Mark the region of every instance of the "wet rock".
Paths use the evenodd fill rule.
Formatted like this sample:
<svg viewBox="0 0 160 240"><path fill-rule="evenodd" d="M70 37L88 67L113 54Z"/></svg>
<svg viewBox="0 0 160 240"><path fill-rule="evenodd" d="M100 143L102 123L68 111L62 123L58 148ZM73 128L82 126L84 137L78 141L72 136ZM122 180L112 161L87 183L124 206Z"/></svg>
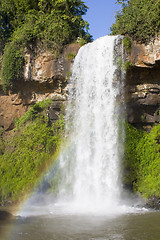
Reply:
<svg viewBox="0 0 160 240"><path fill-rule="evenodd" d="M48 116L50 121L53 122L54 122L54 121L59 119L59 116L62 112L64 115L64 112L63 111L65 102L61 101L56 101L54 102L53 102L50 106L48 110Z"/></svg>
<svg viewBox="0 0 160 240"><path fill-rule="evenodd" d="M4 221L9 220L14 216L12 214L6 211L2 210L2 212L0 209L0 221Z"/></svg>
<svg viewBox="0 0 160 240"><path fill-rule="evenodd" d="M145 207L150 208L157 210L160 210L160 197L153 195L153 196L149 198L145 206Z"/></svg>

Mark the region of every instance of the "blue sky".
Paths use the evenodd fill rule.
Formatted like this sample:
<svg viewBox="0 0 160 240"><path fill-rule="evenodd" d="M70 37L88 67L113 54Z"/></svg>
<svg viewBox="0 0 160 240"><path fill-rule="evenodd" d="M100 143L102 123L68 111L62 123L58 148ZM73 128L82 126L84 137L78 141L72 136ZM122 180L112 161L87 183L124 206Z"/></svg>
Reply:
<svg viewBox="0 0 160 240"><path fill-rule="evenodd" d="M116 0L84 0L85 3L89 8L86 15L83 18L83 19L88 21L90 25L90 29L89 31L92 36L93 36L94 40L98 38L106 35L110 33L110 28L112 24L115 20L115 17L116 11L120 10L120 6L119 4L115 4Z"/></svg>

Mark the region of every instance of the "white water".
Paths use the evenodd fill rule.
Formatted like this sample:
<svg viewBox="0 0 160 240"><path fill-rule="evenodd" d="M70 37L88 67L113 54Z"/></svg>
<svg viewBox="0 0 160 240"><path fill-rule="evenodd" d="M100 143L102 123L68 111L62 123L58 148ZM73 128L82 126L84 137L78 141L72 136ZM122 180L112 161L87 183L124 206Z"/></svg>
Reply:
<svg viewBox="0 0 160 240"><path fill-rule="evenodd" d="M121 168L122 164L121 160L123 156L124 134L123 122L124 118L124 110L123 95L124 84L123 82L124 74L116 65L123 56L123 49L122 45L123 39L121 36L106 36L82 47L75 59L72 74L69 90L69 103L67 108L66 121L66 138L68 143L60 155L60 161L49 170L44 177L44 184L52 181L52 185L57 186L57 180L60 180L58 198L55 203L55 196L48 194L43 195L36 192L26 203L18 214L22 216L39 215L46 215L50 214L57 215L75 215L79 214L92 216L103 215L112 217L118 214L146 212L146 210L135 205L141 205L141 201L133 196L129 199L127 193L125 198L125 193L122 188L121 177Z"/></svg>
<svg viewBox="0 0 160 240"><path fill-rule="evenodd" d="M75 211L94 212L104 211L111 212L115 210L119 205L121 193L121 176L120 172L121 158L123 150L123 138L120 139L119 132L119 117L120 107L122 103L121 94L123 91L123 83L117 73L117 67L115 64L115 53L118 57L118 52L122 53L122 37L106 36L82 47L76 57L74 62L70 87L69 103L67 111L67 131L70 138L69 145L69 150L61 155L60 163L62 171L62 181L60 185L60 199L64 201L70 197L72 207ZM120 49L116 53L116 48Z"/></svg>

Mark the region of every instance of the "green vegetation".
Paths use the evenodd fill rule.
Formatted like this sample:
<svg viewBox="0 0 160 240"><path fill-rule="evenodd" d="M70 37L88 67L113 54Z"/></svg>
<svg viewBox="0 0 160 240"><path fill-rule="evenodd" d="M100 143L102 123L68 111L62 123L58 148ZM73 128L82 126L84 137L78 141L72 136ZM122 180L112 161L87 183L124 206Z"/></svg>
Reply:
<svg viewBox="0 0 160 240"><path fill-rule="evenodd" d="M17 80L23 79L23 75L24 59L22 51L18 49L16 45L12 43L7 45L6 44L5 52L3 56L2 67L1 77L3 85L3 89L6 93L6 91L8 87L12 88L13 86L14 81L19 81Z"/></svg>
<svg viewBox="0 0 160 240"><path fill-rule="evenodd" d="M117 59L119 60L116 59L116 63L118 67L119 70L126 71L132 67L133 67L133 63L129 61L125 61L121 58Z"/></svg>
<svg viewBox="0 0 160 240"><path fill-rule="evenodd" d="M87 12L87 7L82 0L77 0L38 0L34 1L26 0L0 0L1 12L0 25L0 29L8 33L5 35L14 42L16 42L25 45L29 44L37 39L49 41L53 42L53 45L57 45L59 46L70 42L77 39L77 37L81 37L87 40L91 39L91 37L88 33L88 23L81 18ZM3 37L6 39L7 37Z"/></svg>
<svg viewBox="0 0 160 240"><path fill-rule="evenodd" d="M141 193L145 197L149 197L153 195L160 196L160 125L154 126L150 133L146 133L145 131L139 130L135 128L128 124L127 123L126 132L126 142L125 161L125 165L128 173L125 176L125 183L133 186L134 191Z"/></svg>
<svg viewBox="0 0 160 240"><path fill-rule="evenodd" d="M47 99L47 100L39 102L32 106L29 111L26 112L24 116L23 115L20 119L16 119L15 122L16 128L23 126L27 121L31 121L37 118L41 112L49 108L49 107L52 102L50 99Z"/></svg>
<svg viewBox="0 0 160 240"><path fill-rule="evenodd" d="M26 0L0 0L0 53L4 53L3 62L3 70L2 77L5 91L7 87L12 88L22 75L23 71L22 65L24 52L28 49L33 53L38 41L40 41L46 46L52 49L57 56L62 51L63 47L67 44L77 40L79 38L86 42L91 41L92 37L88 32L89 26L88 22L84 21L82 17L86 13L88 8L83 1L79 0L38 0L34 1Z"/></svg>
<svg viewBox="0 0 160 240"><path fill-rule="evenodd" d="M68 53L66 57L68 58L66 59L73 60L75 58L76 54L71 52L69 53Z"/></svg>
<svg viewBox="0 0 160 240"><path fill-rule="evenodd" d="M155 1L147 0L136 0L122 1L118 0L117 2L121 4L122 4L122 10L118 12L117 16L116 17L116 23L111 26L112 34L118 34L127 35L133 39L138 41L145 42L149 41L151 37L153 37L157 34L159 33L160 25L160 0L153 0Z"/></svg>
<svg viewBox="0 0 160 240"><path fill-rule="evenodd" d="M72 72L71 71L67 71L66 76L67 81L69 81L72 75Z"/></svg>
<svg viewBox="0 0 160 240"><path fill-rule="evenodd" d="M77 43L81 44L79 45L81 46L85 45L87 43L87 39L86 39L82 37L78 37L77 39Z"/></svg>
<svg viewBox="0 0 160 240"><path fill-rule="evenodd" d="M131 52L131 39L127 37L124 37L123 41L123 45L128 54Z"/></svg>
<svg viewBox="0 0 160 240"><path fill-rule="evenodd" d="M53 123L49 122L46 112L48 108L50 100L46 100L48 101L43 101L36 104L21 118L17 121L15 130L13 134L9 139L7 138L4 142L0 143L0 151L0 167L0 202L4 203L7 201L16 201L20 200L24 196L37 184L39 178L44 171L54 160L59 150L61 142L63 137L64 129L64 120L62 115L57 122Z"/></svg>

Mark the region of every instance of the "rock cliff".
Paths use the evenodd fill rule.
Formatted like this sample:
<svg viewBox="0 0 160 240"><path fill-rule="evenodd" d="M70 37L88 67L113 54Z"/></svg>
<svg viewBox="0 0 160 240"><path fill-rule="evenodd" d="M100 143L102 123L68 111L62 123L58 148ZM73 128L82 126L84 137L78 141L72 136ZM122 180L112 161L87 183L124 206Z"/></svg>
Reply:
<svg viewBox="0 0 160 240"><path fill-rule="evenodd" d="M14 125L14 119L22 116L29 109L30 105L45 99L50 99L54 100L54 103L49 111L49 115L52 121L57 120L58 116L62 110L66 100L67 96L67 85L70 73L71 73L71 67L74 57L77 53L81 45L73 43L65 47L62 53L57 57L49 50L42 49L38 49L36 53L26 53L25 57L24 80L17 82L13 90L7 94L3 93L1 81L0 84L0 129L4 129L6 131L13 129Z"/></svg>
<svg viewBox="0 0 160 240"><path fill-rule="evenodd" d="M16 87L6 95L2 90L1 81L0 84L0 131L2 128L6 131L13 129L15 118L21 117L29 108L33 104L44 99L52 99L54 101L49 111L49 116L52 121L56 120L64 107L61 107L65 104L67 97L67 86L69 75L70 75L73 58L77 53L80 47L79 44L71 44L67 46L57 59L51 51L43 49L38 49L36 53L32 54L32 52L27 52L25 57L24 80L17 82ZM159 114L160 108L160 39L158 37L147 45L132 42L131 52L127 56L126 60L132 62L133 65L126 71L125 86L125 98L127 110L127 115L128 121L138 127L145 127L149 130L152 125L160 122L160 118Z"/></svg>
<svg viewBox="0 0 160 240"><path fill-rule="evenodd" d="M150 129L152 125L160 122L160 118L159 114L160 108L160 39L156 38L147 45L143 44L140 44L133 42L131 47L131 51L127 58L133 64L132 67L127 70L126 77L126 100L128 117L128 121L138 127L145 127L148 129Z"/></svg>

